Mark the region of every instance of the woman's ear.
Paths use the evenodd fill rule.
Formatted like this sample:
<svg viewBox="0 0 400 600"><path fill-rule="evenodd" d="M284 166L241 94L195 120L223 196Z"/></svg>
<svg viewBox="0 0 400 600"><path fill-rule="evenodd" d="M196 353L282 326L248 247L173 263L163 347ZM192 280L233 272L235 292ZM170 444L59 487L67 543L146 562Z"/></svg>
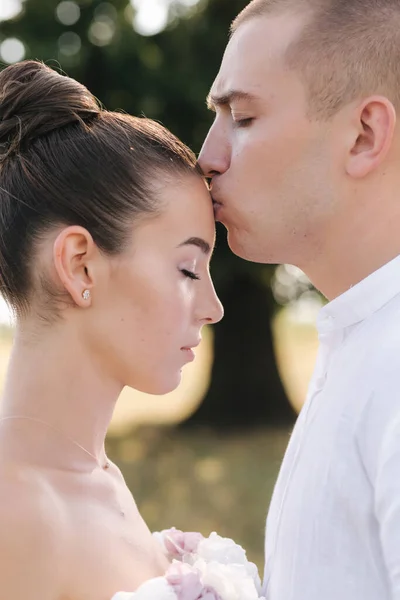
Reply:
<svg viewBox="0 0 400 600"><path fill-rule="evenodd" d="M97 250L92 237L88 231L84 228L79 226L69 226L62 230L57 237L54 243L53 254L54 265L59 278L64 288L69 294L76 305L82 307L87 307L91 305L94 285L93 276L93 261Z"/></svg>

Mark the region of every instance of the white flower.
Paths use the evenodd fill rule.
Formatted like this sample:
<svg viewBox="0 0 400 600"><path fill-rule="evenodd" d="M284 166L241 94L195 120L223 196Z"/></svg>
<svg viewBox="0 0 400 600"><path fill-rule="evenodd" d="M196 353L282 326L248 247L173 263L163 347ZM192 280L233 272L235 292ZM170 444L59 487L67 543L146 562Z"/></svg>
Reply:
<svg viewBox="0 0 400 600"><path fill-rule="evenodd" d="M113 596L112 600L178 600L178 598L174 591L168 583L165 577L157 577L144 582L134 593L120 592Z"/></svg>
<svg viewBox="0 0 400 600"><path fill-rule="evenodd" d="M133 593L119 592L111 600L181 600L191 598L217 598L221 600L265 600L261 595L261 583L256 566L247 560L245 550L231 539L222 537L213 532L206 540L200 533L192 532L184 532L174 528L153 533L154 537L160 544L171 564L164 577L158 577L145 582Z"/></svg>
<svg viewBox="0 0 400 600"><path fill-rule="evenodd" d="M207 562L214 561L224 564L246 564L247 560L245 551L241 546L235 543L232 539L219 536L216 532L212 532L209 537L201 541L198 546L197 551L198 556L202 558Z"/></svg>
<svg viewBox="0 0 400 600"><path fill-rule="evenodd" d="M208 562L214 561L223 565L243 565L247 573L253 580L259 594L261 591L261 582L256 565L246 559L246 552L240 545L235 543L232 539L219 536L216 532L212 532L208 538L202 540L199 544L197 550L197 556Z"/></svg>
<svg viewBox="0 0 400 600"><path fill-rule="evenodd" d="M212 587L221 597L224 600L259 600L259 595L254 581L247 571L246 566L238 564L223 564L213 561L208 563L201 559L195 562L193 566L201 572L201 578L203 585Z"/></svg>

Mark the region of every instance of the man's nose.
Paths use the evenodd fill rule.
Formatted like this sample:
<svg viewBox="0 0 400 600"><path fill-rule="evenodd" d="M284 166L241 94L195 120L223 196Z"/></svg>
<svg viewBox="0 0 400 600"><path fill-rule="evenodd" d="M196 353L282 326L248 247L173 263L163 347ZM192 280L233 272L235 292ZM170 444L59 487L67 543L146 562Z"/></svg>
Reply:
<svg viewBox="0 0 400 600"><path fill-rule="evenodd" d="M205 176L206 177L211 178L216 175L221 174L228 170L230 163L230 156L229 145L226 133L214 123L207 136L202 147L198 160L200 166Z"/></svg>

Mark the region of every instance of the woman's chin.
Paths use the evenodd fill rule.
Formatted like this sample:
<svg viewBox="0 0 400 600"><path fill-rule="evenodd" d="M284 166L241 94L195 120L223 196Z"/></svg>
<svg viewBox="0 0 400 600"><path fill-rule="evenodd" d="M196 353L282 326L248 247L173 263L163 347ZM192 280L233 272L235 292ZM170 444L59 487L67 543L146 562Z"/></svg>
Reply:
<svg viewBox="0 0 400 600"><path fill-rule="evenodd" d="M180 384L182 376L181 369L174 376L166 377L153 377L150 381L144 382L140 386L136 385L129 385L139 391L145 393L158 396L167 394L174 391Z"/></svg>

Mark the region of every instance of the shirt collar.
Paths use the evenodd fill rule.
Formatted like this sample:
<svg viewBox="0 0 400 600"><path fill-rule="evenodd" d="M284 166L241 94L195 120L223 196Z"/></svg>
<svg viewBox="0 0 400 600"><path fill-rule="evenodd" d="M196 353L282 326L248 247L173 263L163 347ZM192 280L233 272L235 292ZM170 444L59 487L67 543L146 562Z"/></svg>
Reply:
<svg viewBox="0 0 400 600"><path fill-rule="evenodd" d="M335 330L347 328L364 320L376 312L400 293L400 255L399 255L360 282L326 305L321 309L317 318L317 327L320 334L328 333Z"/></svg>

